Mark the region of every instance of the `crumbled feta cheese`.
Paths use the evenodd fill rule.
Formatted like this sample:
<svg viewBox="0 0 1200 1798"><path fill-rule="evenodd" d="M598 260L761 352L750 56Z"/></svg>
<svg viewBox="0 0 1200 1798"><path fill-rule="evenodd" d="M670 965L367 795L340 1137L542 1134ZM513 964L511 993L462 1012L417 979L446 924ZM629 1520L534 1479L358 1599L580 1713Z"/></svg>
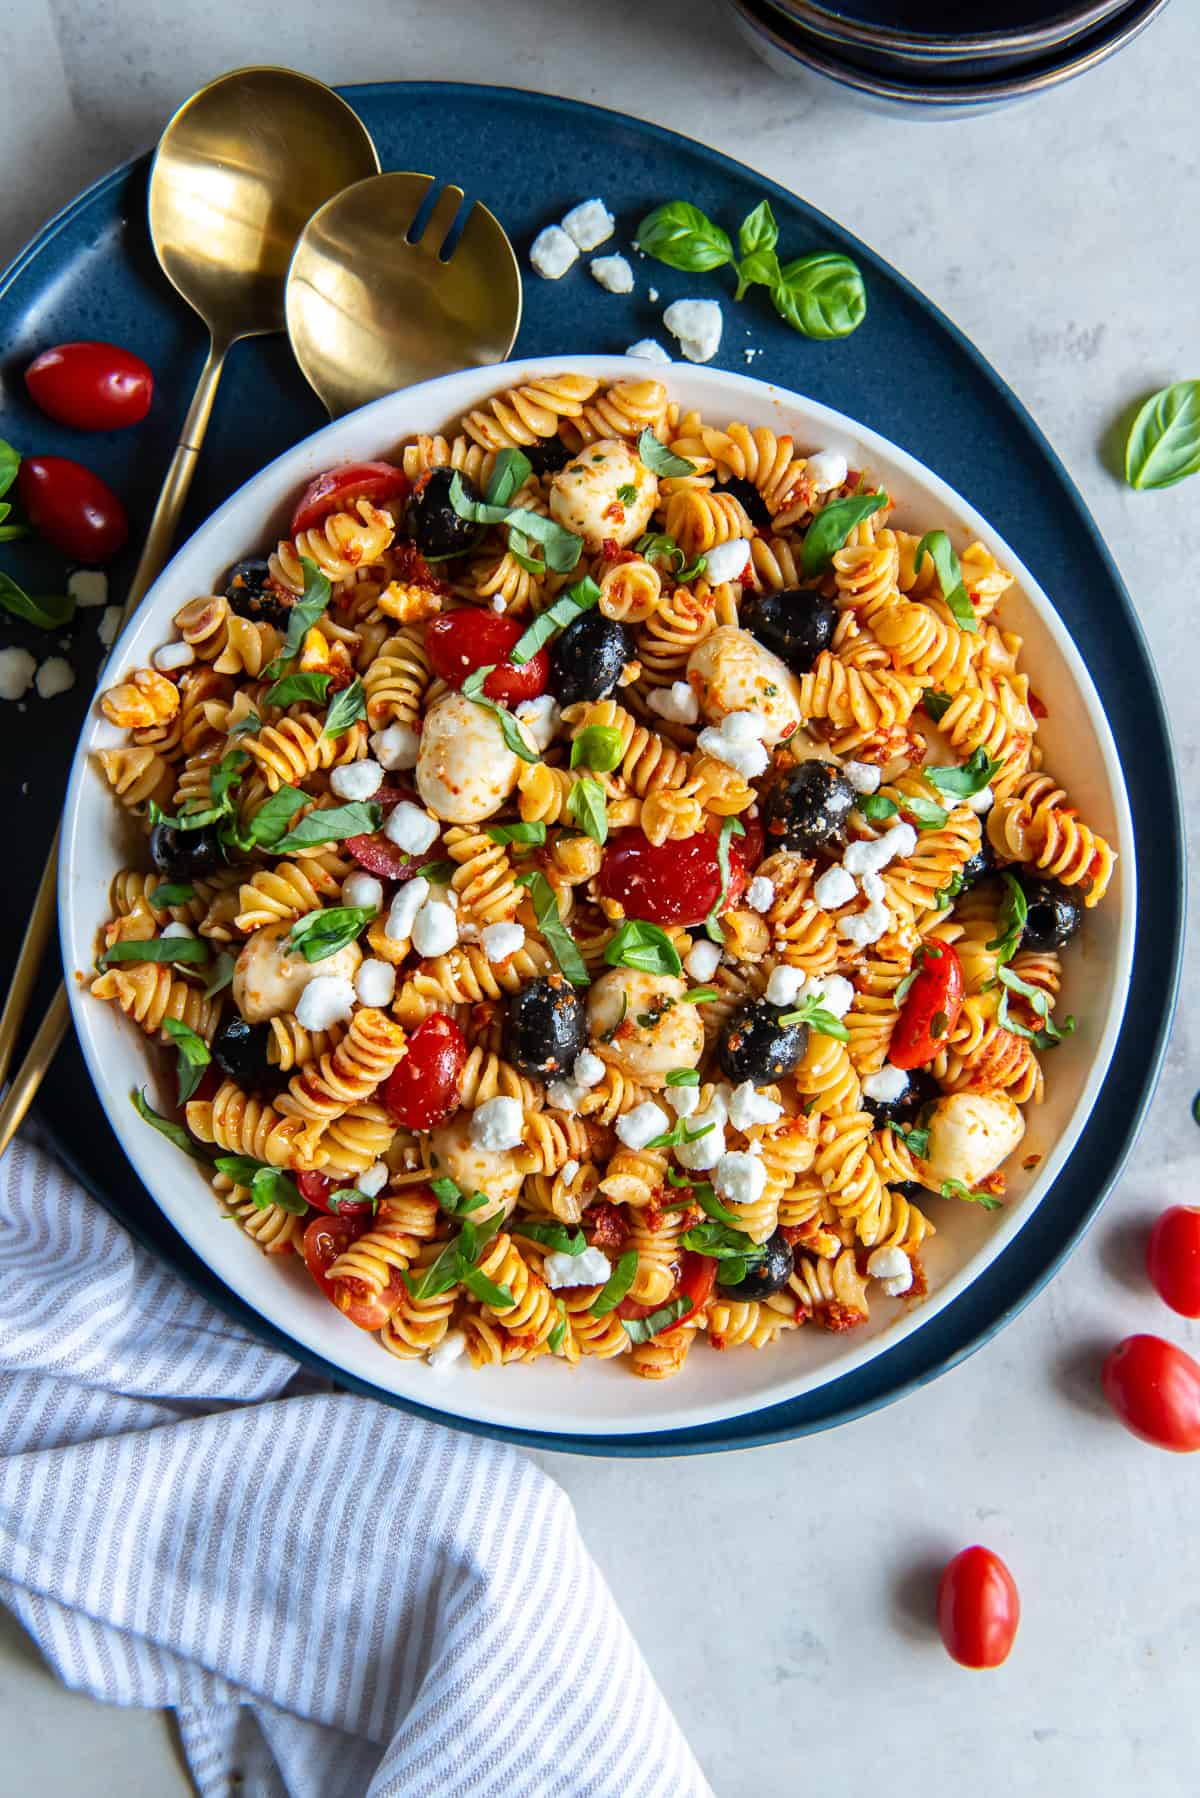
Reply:
<svg viewBox="0 0 1200 1798"><path fill-rule="evenodd" d="M577 1083L572 1080L561 1078L549 1082L547 1086L547 1098L551 1108L571 1112L576 1112L584 1095L584 1089Z"/></svg>
<svg viewBox="0 0 1200 1798"><path fill-rule="evenodd" d="M115 641L121 627L122 608L112 605L105 608L97 627L97 633L100 641L106 647L111 647Z"/></svg>
<svg viewBox="0 0 1200 1798"><path fill-rule="evenodd" d="M812 976L805 981L802 997L815 999L822 1008L838 1019L843 1018L852 1005L855 994L851 982L842 975Z"/></svg>
<svg viewBox="0 0 1200 1798"><path fill-rule="evenodd" d="M727 714L721 723L721 729L731 743L739 748L761 740L765 721L757 714L751 711L736 711Z"/></svg>
<svg viewBox="0 0 1200 1798"><path fill-rule="evenodd" d="M360 1002L366 1006L381 1008L389 1005L395 993L396 971L392 964L377 958L367 958L360 964L355 977L355 989Z"/></svg>
<svg viewBox="0 0 1200 1798"><path fill-rule="evenodd" d="M696 695L686 681L675 681L669 687L652 690L648 697L649 708L672 723L694 724L699 718L699 707Z"/></svg>
<svg viewBox="0 0 1200 1798"><path fill-rule="evenodd" d="M497 613L503 613L507 610L505 598L502 593L497 592L493 597L491 601L491 609Z"/></svg>
<svg viewBox="0 0 1200 1798"><path fill-rule="evenodd" d="M579 1174L580 1164L577 1159L572 1158L563 1164L560 1173L560 1177L565 1186L570 1186Z"/></svg>
<svg viewBox="0 0 1200 1798"><path fill-rule="evenodd" d="M392 941L406 940L411 936L415 919L429 896L431 884L423 877L417 876L401 887L393 899L384 929L385 936Z"/></svg>
<svg viewBox="0 0 1200 1798"><path fill-rule="evenodd" d="M521 950L525 942L525 930L520 924L509 922L500 922L483 927L480 938L488 962L501 962Z"/></svg>
<svg viewBox="0 0 1200 1798"><path fill-rule="evenodd" d="M765 990L765 996L769 1003L778 1006L790 1006L795 1002L805 982L805 977L801 970L780 962L772 971Z"/></svg>
<svg viewBox="0 0 1200 1798"><path fill-rule="evenodd" d="M746 779L756 778L765 772L771 758L759 737L765 722L752 712L734 712L726 715L719 726L711 726L700 732L697 742L701 751L732 767Z"/></svg>
<svg viewBox="0 0 1200 1798"><path fill-rule="evenodd" d="M838 920L838 933L847 941L858 947L867 947L879 940L892 926L891 914L880 897L872 897L865 911L846 916ZM867 880L878 880L878 876L868 875Z"/></svg>
<svg viewBox="0 0 1200 1798"><path fill-rule="evenodd" d="M644 338L628 346L624 352L627 357L662 364L669 364L672 357L653 339Z"/></svg>
<svg viewBox="0 0 1200 1798"><path fill-rule="evenodd" d="M720 946L702 938L694 942L683 963L685 969L692 978L701 983L709 981L716 971L721 959Z"/></svg>
<svg viewBox="0 0 1200 1798"><path fill-rule="evenodd" d="M716 1166L725 1151L724 1127L727 1120L726 1101L720 1092L714 1092L707 1107L692 1114L688 1128L693 1131L702 1130L710 1124L714 1127L691 1141L678 1144L675 1151L677 1160L690 1171L707 1171Z"/></svg>
<svg viewBox="0 0 1200 1798"><path fill-rule="evenodd" d="M663 313L663 321L669 331L675 336L686 359L698 363L708 362L715 355L720 343L723 325L723 318L720 306L716 301L686 299L676 301Z"/></svg>
<svg viewBox="0 0 1200 1798"><path fill-rule="evenodd" d="M966 803L971 810L978 814L986 813L994 803L994 796L991 786L989 785L966 799Z"/></svg>
<svg viewBox="0 0 1200 1798"><path fill-rule="evenodd" d="M842 764L841 772L853 789L859 794L866 795L876 792L881 784L882 770L874 765L854 760L850 760Z"/></svg>
<svg viewBox="0 0 1200 1798"><path fill-rule="evenodd" d="M908 1088L908 1076L905 1071L886 1062L880 1070L867 1076L862 1083L862 1090L865 1096L880 1103L889 1104L900 1098Z"/></svg>
<svg viewBox="0 0 1200 1798"><path fill-rule="evenodd" d="M195 651L188 642L176 641L162 646L155 651L151 659L154 667L161 672L168 673L176 669L189 666L195 662Z"/></svg>
<svg viewBox="0 0 1200 1798"><path fill-rule="evenodd" d="M775 900L775 885L768 877L757 875L749 883L745 896L745 903L752 910L763 914L769 911Z"/></svg>
<svg viewBox="0 0 1200 1798"><path fill-rule="evenodd" d="M678 1117L691 1117L698 1108L700 1098L699 1083L688 1085L678 1085L665 1088L662 1095L675 1112Z"/></svg>
<svg viewBox="0 0 1200 1798"><path fill-rule="evenodd" d="M575 1082L586 1090L596 1087L604 1080L606 1069L603 1060L590 1050L583 1050L575 1059L572 1071L572 1076Z"/></svg>
<svg viewBox="0 0 1200 1798"><path fill-rule="evenodd" d="M609 1259L600 1248L590 1247L575 1255L560 1251L546 1256L543 1265L543 1274L547 1285L553 1290L575 1287L601 1285L607 1283L612 1270Z"/></svg>
<svg viewBox="0 0 1200 1798"><path fill-rule="evenodd" d="M424 957L432 957L446 953L457 944L459 937L457 921L453 909L445 902L430 900L423 905L417 915L412 928L412 943L417 955Z"/></svg>
<svg viewBox="0 0 1200 1798"><path fill-rule="evenodd" d="M381 767L388 771L409 770L416 766L419 750L419 739L417 734L409 725L393 724L370 736L370 746Z"/></svg>
<svg viewBox="0 0 1200 1798"><path fill-rule="evenodd" d="M515 709L515 715L521 723L533 747L541 753L547 749L558 731L561 715L555 699L548 694L521 702Z"/></svg>
<svg viewBox="0 0 1200 1798"><path fill-rule="evenodd" d="M530 263L536 273L548 281L560 279L578 258L579 250L572 238L559 226L551 224L538 233L530 249Z"/></svg>
<svg viewBox="0 0 1200 1798"><path fill-rule="evenodd" d="M913 1281L913 1272L910 1260L901 1248L892 1246L879 1248L873 1251L867 1261L867 1271L869 1275L880 1280L885 1294L890 1297L900 1297L911 1288Z"/></svg>
<svg viewBox="0 0 1200 1798"><path fill-rule="evenodd" d="M328 1029L331 1024L351 1018L355 1002L355 990L350 980L344 976L318 975L311 979L304 988L295 1007L296 1020L308 1031L322 1031Z"/></svg>
<svg viewBox="0 0 1200 1798"><path fill-rule="evenodd" d="M873 871L867 871L862 877L861 884L862 890L869 902L882 904L886 902L887 890L880 874Z"/></svg>
<svg viewBox="0 0 1200 1798"><path fill-rule="evenodd" d="M588 252L600 246L614 233L616 219L606 206L602 199L593 197L578 204L565 215L562 221L562 229L579 250Z"/></svg>
<svg viewBox="0 0 1200 1798"><path fill-rule="evenodd" d="M909 856L916 847L917 833L912 825L902 822L895 825L878 839L856 841L848 845L843 855L843 865L849 873L855 876L881 872L892 860Z"/></svg>
<svg viewBox="0 0 1200 1798"><path fill-rule="evenodd" d="M503 1152L521 1145L523 1138L523 1111L519 1100L506 1096L497 1096L481 1104L473 1113L470 1128L470 1138L473 1145L490 1152Z"/></svg>
<svg viewBox="0 0 1200 1798"><path fill-rule="evenodd" d="M387 1184L389 1177L389 1168L381 1161L377 1161L355 1181L356 1190L368 1197L377 1197Z"/></svg>
<svg viewBox="0 0 1200 1798"><path fill-rule="evenodd" d="M341 898L344 904L360 908L379 910L383 904L384 889L381 881L368 873L357 871L346 877L342 887Z"/></svg>
<svg viewBox="0 0 1200 1798"><path fill-rule="evenodd" d="M164 938L195 938L195 932L185 924L173 921L162 929L161 936Z"/></svg>
<svg viewBox="0 0 1200 1798"><path fill-rule="evenodd" d="M836 909L848 903L856 897L857 889L853 876L842 865L836 864L826 870L814 883L813 896L818 906L827 911Z"/></svg>
<svg viewBox="0 0 1200 1798"><path fill-rule="evenodd" d="M591 274L604 289L615 294L626 294L632 292L634 284L633 271L625 257L618 254L602 258L596 258L589 265Z"/></svg>
<svg viewBox="0 0 1200 1798"><path fill-rule="evenodd" d="M330 776L330 788L337 797L350 801L367 801L378 792L383 780L383 770L378 762L368 759L364 759L334 768Z"/></svg>
<svg viewBox="0 0 1200 1798"><path fill-rule="evenodd" d="M713 1181L714 1190L726 1202L742 1205L755 1204L762 1196L767 1180L766 1167L760 1158L744 1151L730 1151L721 1156L716 1166Z"/></svg>
<svg viewBox="0 0 1200 1798"><path fill-rule="evenodd" d="M736 581L744 574L750 554L749 540L742 538L735 538L716 545L706 553L705 579L711 584Z"/></svg>
<svg viewBox="0 0 1200 1798"><path fill-rule="evenodd" d="M74 572L67 580L67 592L74 599L77 609L101 608L107 604L109 588L108 576L99 570L81 569Z"/></svg>
<svg viewBox="0 0 1200 1798"><path fill-rule="evenodd" d="M774 1124L783 1114L783 1107L765 1094L758 1092L752 1081L748 1080L741 1083L733 1089L728 1106L729 1120L735 1129L744 1133L756 1124Z"/></svg>
<svg viewBox="0 0 1200 1798"><path fill-rule="evenodd" d="M625 1146L634 1150L642 1149L654 1138L667 1132L670 1127L668 1116L656 1102L647 1100L622 1115L616 1123L616 1135Z"/></svg>
<svg viewBox="0 0 1200 1798"><path fill-rule="evenodd" d="M33 684L37 665L35 657L24 648L10 647L0 651L0 698L12 702L19 701Z"/></svg>
<svg viewBox="0 0 1200 1798"><path fill-rule="evenodd" d="M818 452L807 459L804 471L810 488L817 493L828 491L842 486L848 478L848 459L839 451L827 449Z"/></svg>
<svg viewBox="0 0 1200 1798"><path fill-rule="evenodd" d="M75 673L70 663L64 657L50 657L39 666L35 678L36 691L43 700L48 700L73 688L75 681Z"/></svg>
<svg viewBox="0 0 1200 1798"><path fill-rule="evenodd" d="M384 823L384 833L396 846L413 855L420 854L428 850L438 835L439 823L423 808L408 800L402 800L392 809Z"/></svg>
<svg viewBox="0 0 1200 1798"><path fill-rule="evenodd" d="M648 290L647 297L650 304L656 304L660 296L658 289L652 286Z"/></svg>
<svg viewBox="0 0 1200 1798"><path fill-rule="evenodd" d="M465 1332L457 1328L448 1330L442 1338L427 1351L426 1358L427 1365L436 1373L444 1375L449 1373L467 1349L467 1340Z"/></svg>

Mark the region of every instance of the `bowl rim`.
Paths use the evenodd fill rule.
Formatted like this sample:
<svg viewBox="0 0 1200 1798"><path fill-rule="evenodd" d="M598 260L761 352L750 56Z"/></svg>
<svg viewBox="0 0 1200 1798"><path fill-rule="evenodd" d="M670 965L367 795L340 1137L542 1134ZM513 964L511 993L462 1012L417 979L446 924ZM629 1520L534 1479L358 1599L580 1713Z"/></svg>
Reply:
<svg viewBox="0 0 1200 1798"><path fill-rule="evenodd" d="M886 78L858 68L820 50L784 36L761 13L763 4L776 12L779 0L726 0L752 34L766 40L777 52L815 74L860 95L941 113L1035 97L1086 74L1132 43L1166 6L1170 0L1135 0L1129 14L1114 33L1069 60L1047 68L1013 72L1012 77L942 83L936 87Z"/></svg>
<svg viewBox="0 0 1200 1798"><path fill-rule="evenodd" d="M1019 1207L930 1299L825 1368L776 1379L750 1399L747 1394L683 1411L664 1408L651 1420L636 1414L627 1433L609 1417L584 1421L566 1407L531 1421L526 1411L509 1407L500 1383L473 1378L414 1390L410 1381L374 1381L357 1367L347 1367L304 1330L304 1316L295 1312L287 1280L267 1282L261 1298L254 1279L217 1265L189 1225L196 1207L164 1196L153 1164L159 1146L107 1074L93 1027L105 1013L73 976L66 983L79 1043L101 1103L124 1151L154 1200L212 1274L276 1329L346 1377L473 1429L501 1428L577 1439L619 1435L658 1436L748 1417L826 1386L882 1355L946 1309L1002 1254L1053 1187L1081 1132L1108 1071L1124 1011L1137 923L1136 856L1128 799L1119 757L1098 695L1073 639L1034 575L978 510L924 463L880 433L796 391L743 373L681 365L689 378L718 395L736 391L750 415L786 409L800 413L804 426L841 436L898 466L962 532L977 535L1000 553L1061 655L1095 732L1118 825L1120 914L1114 956L1117 975L1104 1024L1068 1124L1045 1157ZM307 477L302 464L327 465L322 446L343 437L363 443L391 443L414 428L389 424L395 410L423 415L431 429L502 386L555 373L584 372L605 380L647 374L647 364L621 356L536 356L440 377L381 399L318 429L251 476L176 551L113 646L109 666L119 667L156 612L183 602L170 592L177 565L184 557L213 550L212 562L223 565L226 517L255 494L286 477L289 492ZM92 777L89 753L100 722L92 706L76 745L64 808L59 865L59 915L64 965L69 971L91 964L96 928L74 905L75 884L68 876ZM385 1358L393 1374L415 1364ZM470 397L445 401L460 386ZM260 508L264 518L276 509L278 500Z"/></svg>
<svg viewBox="0 0 1200 1798"><path fill-rule="evenodd" d="M857 21L821 4L819 0L770 0L777 11L786 14L815 35L834 42L951 61L1000 56L1051 48L1094 29L1120 10L1129 0L1092 0L1059 13L1041 25L963 33L925 32Z"/></svg>

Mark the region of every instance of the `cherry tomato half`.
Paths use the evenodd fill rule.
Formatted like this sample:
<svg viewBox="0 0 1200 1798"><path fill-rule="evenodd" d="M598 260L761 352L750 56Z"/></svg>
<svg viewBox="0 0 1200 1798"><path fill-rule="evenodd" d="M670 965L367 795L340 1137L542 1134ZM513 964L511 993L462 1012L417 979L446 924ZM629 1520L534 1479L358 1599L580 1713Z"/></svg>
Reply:
<svg viewBox="0 0 1200 1798"><path fill-rule="evenodd" d="M1135 1334L1123 1340L1107 1356L1103 1370L1103 1389L1110 1404L1123 1425L1142 1440L1171 1452L1188 1453L1200 1450L1200 1365L1189 1354L1163 1339L1149 1334Z"/></svg>
<svg viewBox="0 0 1200 1798"><path fill-rule="evenodd" d="M1200 1208L1176 1205L1163 1212L1151 1232L1147 1247L1147 1269L1151 1282L1164 1302L1181 1315L1192 1318L1200 1317Z"/></svg>
<svg viewBox="0 0 1200 1798"><path fill-rule="evenodd" d="M308 1172L295 1174L296 1184L301 1195L314 1209L330 1216L370 1218L374 1211L374 1207L369 1199L332 1203L339 1192L355 1190L353 1180L338 1185L331 1179L318 1173Z"/></svg>
<svg viewBox="0 0 1200 1798"><path fill-rule="evenodd" d="M309 483L300 497L292 516L290 535L312 528L335 510L344 509L351 500L365 498L377 505L390 498L407 496L410 484L402 468L384 460L346 464L324 472Z"/></svg>
<svg viewBox="0 0 1200 1798"><path fill-rule="evenodd" d="M1018 1589L1005 1562L990 1549L977 1545L964 1549L947 1564L939 1584L937 1602L938 1625L944 1645L951 1657L963 1666L976 1669L998 1667L1008 1658L1021 1619Z"/></svg>
<svg viewBox="0 0 1200 1798"><path fill-rule="evenodd" d="M436 617L426 629L426 648L435 674L457 689L476 668L496 664L483 685L484 696L510 705L541 696L546 690L549 674L548 651L540 648L527 662L516 667L505 660L525 629L520 620L470 606Z"/></svg>
<svg viewBox="0 0 1200 1798"><path fill-rule="evenodd" d="M89 565L107 561L119 551L129 534L126 514L122 503L100 478L77 461L51 456L23 458L18 471L18 492L34 530L70 558Z"/></svg>
<svg viewBox="0 0 1200 1798"><path fill-rule="evenodd" d="M638 828L627 828L614 833L608 843L598 879L598 890L603 897L619 902L627 916L658 924L698 925L703 922L720 896L721 882L716 838L706 832L655 847ZM726 905L734 905L747 884L745 867L735 839L729 845L729 882Z"/></svg>
<svg viewBox="0 0 1200 1798"><path fill-rule="evenodd" d="M442 852L440 836L422 855L414 856L402 849L381 831L352 836L344 841L346 849L361 866L378 877L403 882L413 877L422 865L438 859ZM385 788L376 793L372 802L380 805L385 817L402 799L420 805L421 801L412 790Z"/></svg>
<svg viewBox="0 0 1200 1798"><path fill-rule="evenodd" d="M148 414L153 392L153 373L142 359L119 346L99 341L82 341L63 344L43 351L29 366L24 376L29 394L42 411L62 423L82 430L114 430L139 423Z"/></svg>
<svg viewBox="0 0 1200 1798"><path fill-rule="evenodd" d="M717 1261L710 1256L704 1256L686 1249L681 1255L681 1269L676 1296L692 1300L692 1310L697 1311L707 1305L713 1294L717 1271Z"/></svg>
<svg viewBox="0 0 1200 1798"><path fill-rule="evenodd" d="M364 1221L358 1218L318 1215L309 1222L304 1230L303 1245L304 1257L309 1273L330 1302L336 1302L334 1285L328 1278L329 1269L337 1259L364 1230Z"/></svg>
<svg viewBox="0 0 1200 1798"><path fill-rule="evenodd" d="M959 1018L964 998L963 968L952 946L925 944L921 949L922 964L908 993L892 1036L888 1057L895 1066L907 1070L922 1066L935 1058L944 1045L944 1039Z"/></svg>
<svg viewBox="0 0 1200 1798"><path fill-rule="evenodd" d="M436 1012L419 1024L408 1039L407 1052L385 1082L382 1094L383 1103L397 1124L408 1129L429 1130L446 1119L458 1108L461 1096L461 1079L468 1052L466 1040L457 1023L446 1014Z"/></svg>

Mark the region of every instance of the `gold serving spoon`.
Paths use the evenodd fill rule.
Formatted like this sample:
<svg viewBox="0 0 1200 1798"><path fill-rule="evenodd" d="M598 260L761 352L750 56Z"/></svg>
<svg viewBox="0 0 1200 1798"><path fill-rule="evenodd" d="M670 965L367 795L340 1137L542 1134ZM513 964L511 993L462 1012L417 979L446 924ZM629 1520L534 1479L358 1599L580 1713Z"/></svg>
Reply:
<svg viewBox="0 0 1200 1798"><path fill-rule="evenodd" d="M508 357L519 329L522 306L521 274L509 237L489 209L477 200L462 217L463 189L445 184L434 198L435 178L413 172L392 172L361 180L325 203L306 224L296 244L286 285L286 322L292 349L306 378L334 418L408 385L464 368L498 363Z"/></svg>
<svg viewBox="0 0 1200 1798"><path fill-rule="evenodd" d="M240 338L283 330L285 277L296 241L309 217L340 189L378 171L379 159L370 135L354 111L327 86L309 77L279 68L246 68L222 76L189 99L169 121L159 141L150 176L149 219L153 249L168 279L209 328L210 347L131 582L122 618L125 622L165 563L187 495L227 351ZM58 836L56 832L0 1019L0 1085L8 1070L39 962L46 949L54 917ZM61 984L0 1109L0 1154L18 1127L65 1033L69 1015L65 990Z"/></svg>

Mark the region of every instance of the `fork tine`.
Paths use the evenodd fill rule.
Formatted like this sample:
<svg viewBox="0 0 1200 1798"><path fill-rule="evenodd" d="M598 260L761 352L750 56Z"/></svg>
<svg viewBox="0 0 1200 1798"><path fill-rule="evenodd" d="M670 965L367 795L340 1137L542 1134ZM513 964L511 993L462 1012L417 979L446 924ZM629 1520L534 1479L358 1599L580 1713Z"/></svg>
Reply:
<svg viewBox="0 0 1200 1798"><path fill-rule="evenodd" d="M440 256L453 231L464 197L464 189L448 183L440 192L419 239L421 248L431 255Z"/></svg>

